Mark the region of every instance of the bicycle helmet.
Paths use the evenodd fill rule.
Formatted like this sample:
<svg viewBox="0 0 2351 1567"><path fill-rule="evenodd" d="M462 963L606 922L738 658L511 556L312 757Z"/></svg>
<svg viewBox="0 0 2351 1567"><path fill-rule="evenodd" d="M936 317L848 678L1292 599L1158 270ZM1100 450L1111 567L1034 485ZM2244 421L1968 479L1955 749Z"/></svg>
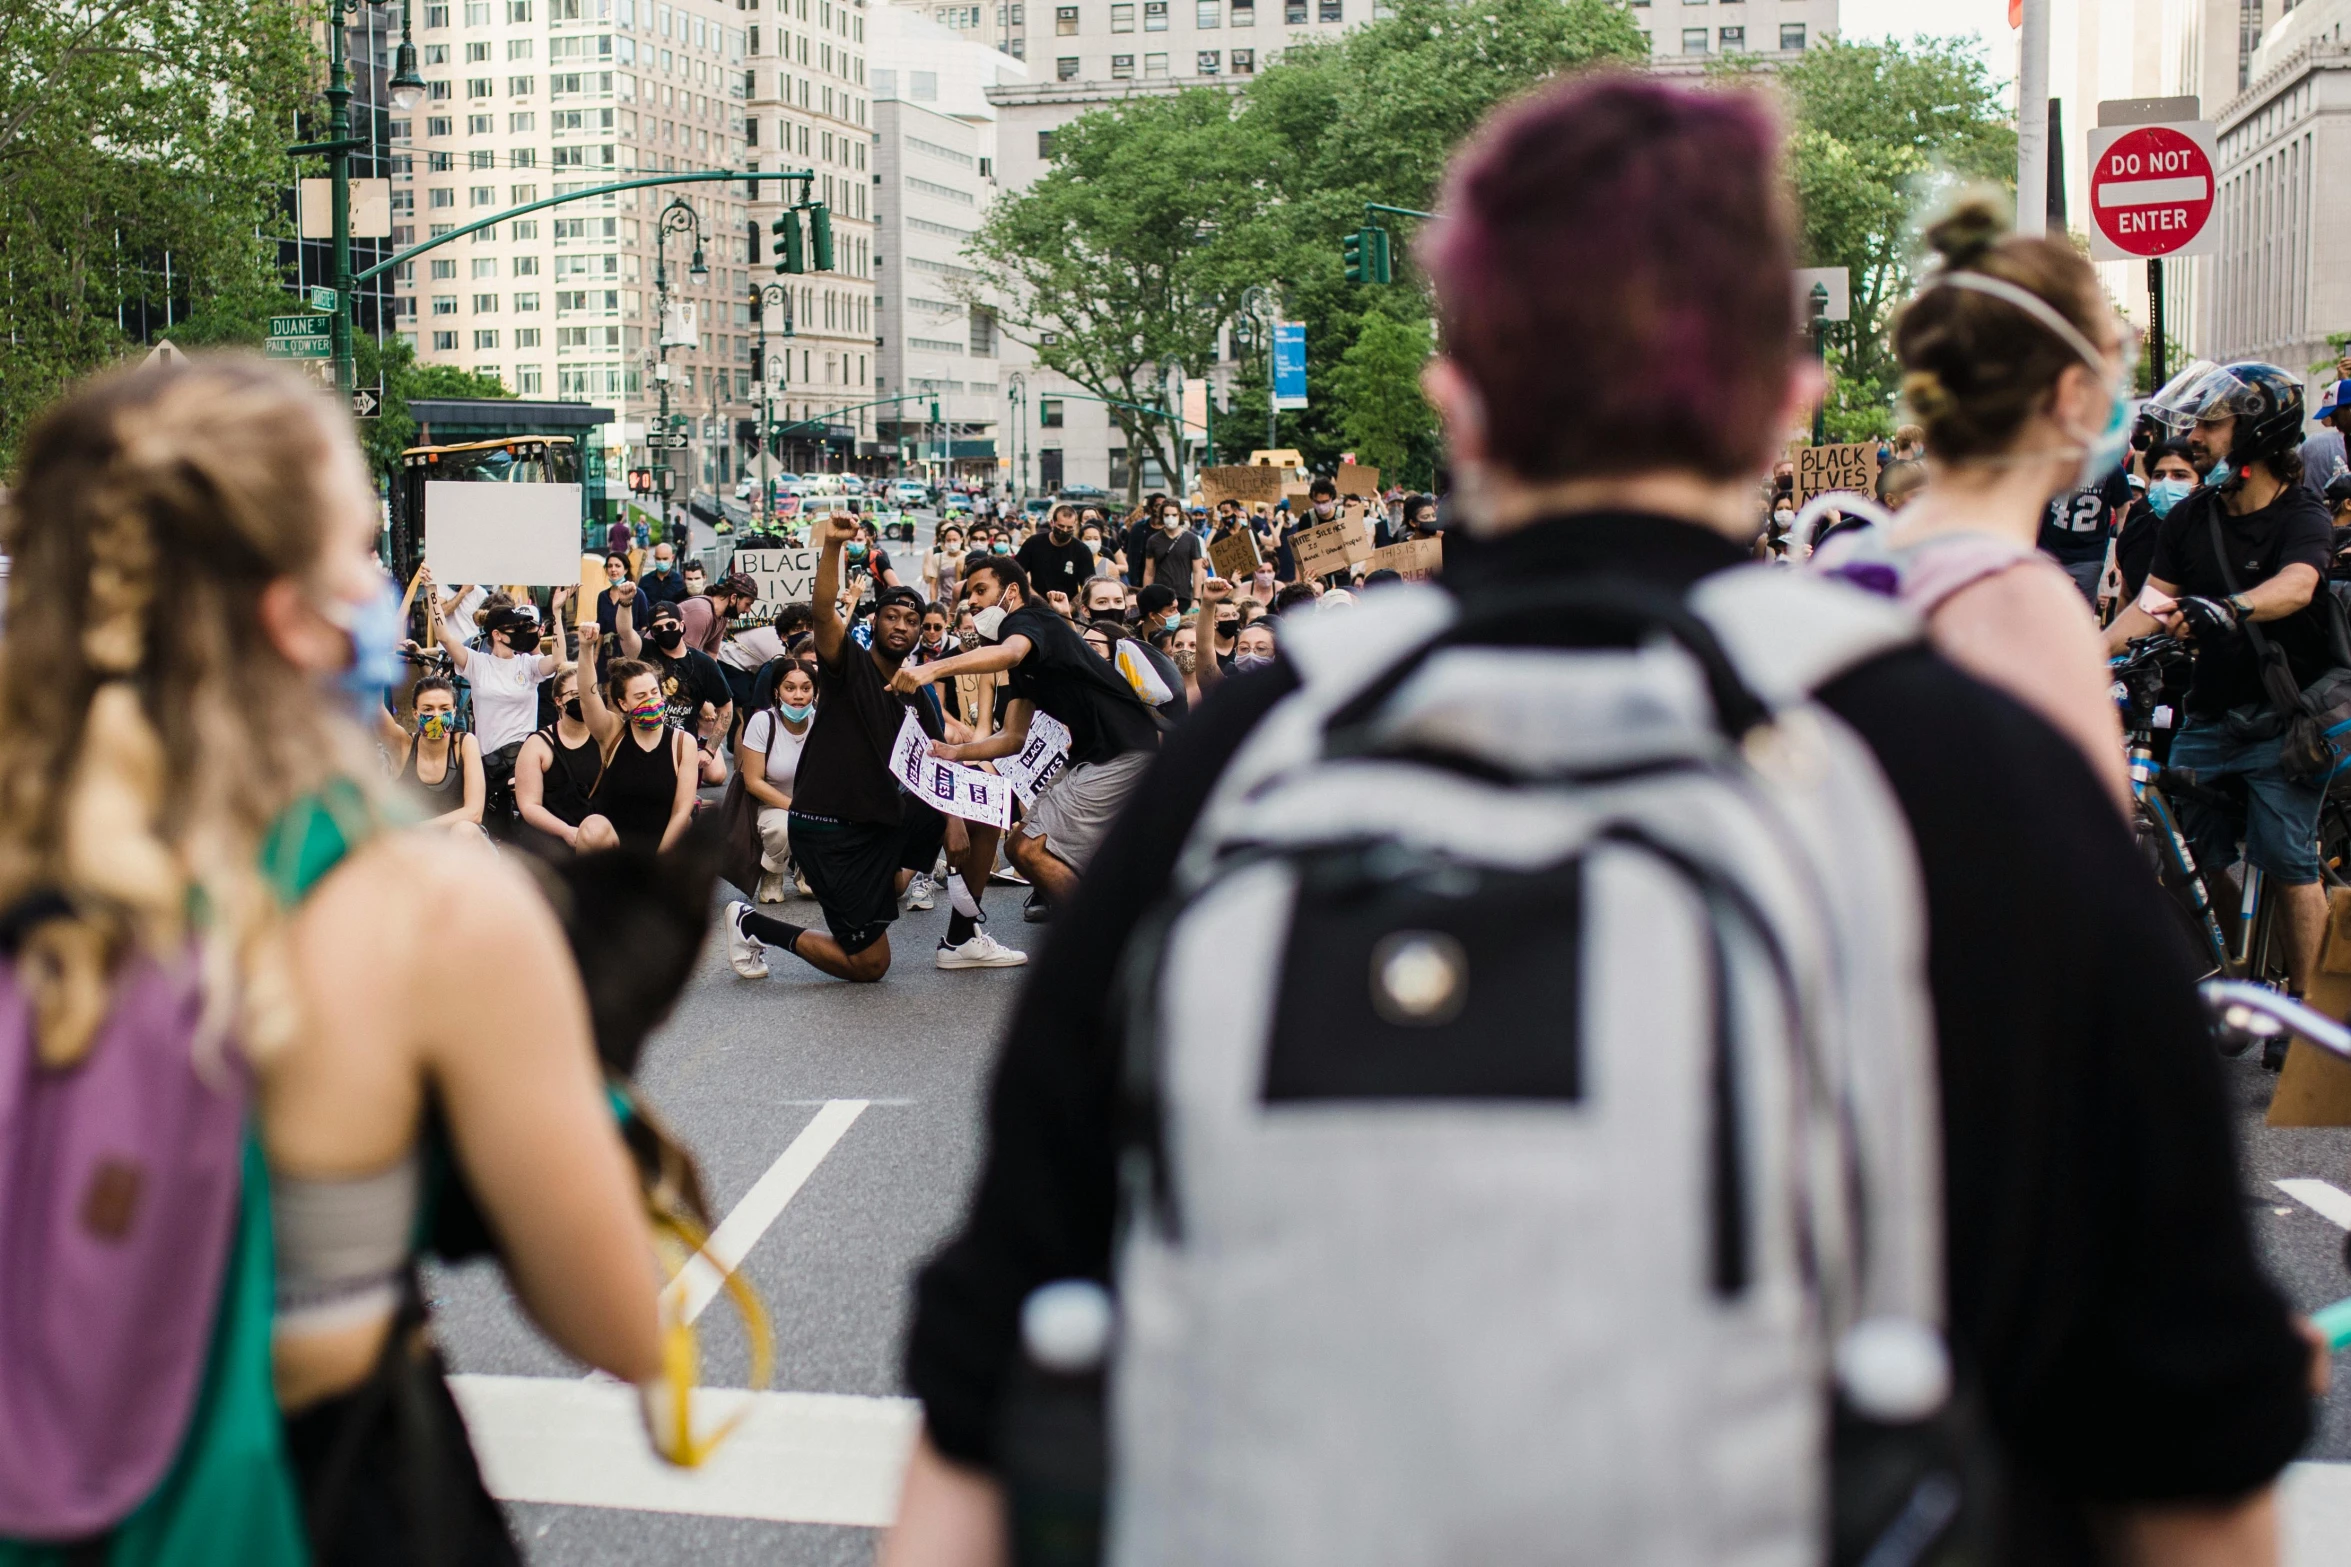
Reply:
<svg viewBox="0 0 2351 1567"><path fill-rule="evenodd" d="M2277 365L2250 360L2219 366L2199 360L2171 380L2146 406L2146 413L2179 435L2185 435L2198 421L2231 417L2237 421L2226 458L2233 469L2240 472L2251 462L2272 457L2299 446L2304 426L2304 396L2301 380Z"/></svg>

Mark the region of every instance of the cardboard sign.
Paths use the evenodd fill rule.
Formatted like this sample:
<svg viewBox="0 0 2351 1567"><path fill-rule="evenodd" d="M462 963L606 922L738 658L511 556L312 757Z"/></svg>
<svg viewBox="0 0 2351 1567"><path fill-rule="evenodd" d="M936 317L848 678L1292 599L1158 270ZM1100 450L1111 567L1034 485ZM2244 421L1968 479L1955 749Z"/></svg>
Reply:
<svg viewBox="0 0 2351 1567"><path fill-rule="evenodd" d="M1297 563L1298 579L1303 581L1347 573L1355 563L1368 559L1372 551L1368 532L1359 514L1305 529L1294 535L1291 544Z"/></svg>
<svg viewBox="0 0 2351 1567"><path fill-rule="evenodd" d="M512 583L557 587L579 579L582 491L578 484L538 484L428 480L425 486L425 559L438 583Z"/></svg>
<svg viewBox="0 0 2351 1567"><path fill-rule="evenodd" d="M1439 572L1442 566L1442 537L1430 537L1399 542L1374 550L1366 560L1368 570L1392 569L1408 580L1421 580Z"/></svg>
<svg viewBox="0 0 2351 1567"><path fill-rule="evenodd" d="M906 713L891 754L891 773L906 791L939 811L1003 829L1009 827L1012 786L1005 778L933 755L929 739L912 713Z"/></svg>
<svg viewBox="0 0 2351 1567"><path fill-rule="evenodd" d="M1794 453L1796 505L1800 508L1814 496L1833 491L1857 492L1874 497L1878 466L1878 446L1872 442L1799 447Z"/></svg>
<svg viewBox="0 0 2351 1567"><path fill-rule="evenodd" d="M1032 714L1025 744L1014 755L997 759L995 766L999 775L1007 781L1025 806L1034 801L1038 792L1063 769L1073 737L1067 727L1041 709Z"/></svg>
<svg viewBox="0 0 2351 1567"><path fill-rule="evenodd" d="M1202 469L1198 477L1204 504L1212 510L1227 499L1237 501L1246 506L1255 502L1273 503L1281 497L1284 477L1281 470L1265 466L1219 466Z"/></svg>
<svg viewBox="0 0 2351 1567"><path fill-rule="evenodd" d="M730 569L748 575L759 588L759 601L744 615L738 617L738 624L762 624L772 621L785 604L810 602L820 551L810 546L761 549L737 548L730 561Z"/></svg>
<svg viewBox="0 0 2351 1567"><path fill-rule="evenodd" d="M1339 467L1334 481L1341 496L1377 497L1381 491L1381 472L1377 468L1343 462Z"/></svg>
<svg viewBox="0 0 2351 1567"><path fill-rule="evenodd" d="M580 558L580 584L576 607L576 624L582 628L598 623L597 598L608 586L605 570L605 557L597 554L582 554Z"/></svg>
<svg viewBox="0 0 2351 1567"><path fill-rule="evenodd" d="M2351 1126L2351 1063L2298 1038L2291 1042L2265 1119L2269 1126ZM2335 888L2329 894L2329 914L2318 971L2311 979L2306 1000L2314 1008L2338 1019L2351 1011L2351 889Z"/></svg>
<svg viewBox="0 0 2351 1567"><path fill-rule="evenodd" d="M1287 501L1293 515L1302 515L1310 504L1311 490L1309 485L1285 482L1282 492L1282 499Z"/></svg>
<svg viewBox="0 0 2351 1567"><path fill-rule="evenodd" d="M1238 581L1252 574L1262 562L1253 527L1243 526L1225 536L1211 541L1208 550L1212 571L1219 577L1229 581Z"/></svg>

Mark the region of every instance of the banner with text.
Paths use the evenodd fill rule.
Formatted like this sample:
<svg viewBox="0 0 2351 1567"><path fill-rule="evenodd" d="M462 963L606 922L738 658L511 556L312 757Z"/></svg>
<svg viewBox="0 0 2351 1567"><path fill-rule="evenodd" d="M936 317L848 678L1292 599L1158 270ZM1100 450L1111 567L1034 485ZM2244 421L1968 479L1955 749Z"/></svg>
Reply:
<svg viewBox="0 0 2351 1567"><path fill-rule="evenodd" d="M759 587L759 601L744 617L738 617L737 625L771 623L785 604L810 602L820 550L813 547L737 549L732 556L729 569L747 574Z"/></svg>
<svg viewBox="0 0 2351 1567"><path fill-rule="evenodd" d="M1064 724L1038 709L1032 713L1027 737L1021 749L1012 756L997 759L995 765L999 774L1009 783L1024 805L1031 804L1039 791L1064 767L1073 736Z"/></svg>
<svg viewBox="0 0 2351 1567"><path fill-rule="evenodd" d="M916 798L948 814L1002 828L1009 828L1013 785L1005 778L935 756L930 750L930 741L911 711L904 718L890 758L892 775Z"/></svg>

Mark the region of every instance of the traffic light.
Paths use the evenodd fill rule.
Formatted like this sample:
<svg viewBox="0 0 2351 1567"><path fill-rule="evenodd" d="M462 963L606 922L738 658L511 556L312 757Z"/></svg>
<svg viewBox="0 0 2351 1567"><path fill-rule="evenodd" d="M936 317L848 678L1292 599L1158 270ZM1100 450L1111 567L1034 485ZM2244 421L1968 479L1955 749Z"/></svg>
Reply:
<svg viewBox="0 0 2351 1567"><path fill-rule="evenodd" d="M764 305L762 289L754 283L748 290L748 305L750 322L755 325L762 322Z"/></svg>
<svg viewBox="0 0 2351 1567"><path fill-rule="evenodd" d="M1367 225L1346 236L1342 244L1346 280L1352 283L1369 283L1386 284L1393 281L1389 233L1383 228Z"/></svg>
<svg viewBox="0 0 2351 1567"><path fill-rule="evenodd" d="M646 493L652 489L652 474L648 468L632 468L627 471L627 488L633 493Z"/></svg>
<svg viewBox="0 0 2351 1567"><path fill-rule="evenodd" d="M786 211L771 224L771 231L776 237L776 252L775 271L780 274L800 274L807 271L803 233L798 211L793 209Z"/></svg>
<svg viewBox="0 0 2351 1567"><path fill-rule="evenodd" d="M811 204L809 211L810 259L816 272L829 272L834 270L834 245L829 207L823 204Z"/></svg>

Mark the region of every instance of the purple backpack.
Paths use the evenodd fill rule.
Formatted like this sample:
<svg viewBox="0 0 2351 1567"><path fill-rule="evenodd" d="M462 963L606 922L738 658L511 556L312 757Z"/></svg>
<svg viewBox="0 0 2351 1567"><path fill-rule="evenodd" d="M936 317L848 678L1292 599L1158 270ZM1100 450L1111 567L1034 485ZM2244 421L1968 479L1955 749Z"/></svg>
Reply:
<svg viewBox="0 0 2351 1567"><path fill-rule="evenodd" d="M115 1526L157 1486L180 1447L202 1379L228 1250L237 1225L247 1096L247 1076L231 1054L203 1072L192 1054L201 1002L192 963L170 968L138 955L118 972L110 1014L79 1065L53 1072L37 1061L30 1004L10 960L0 962L0 1536L61 1541Z"/></svg>

